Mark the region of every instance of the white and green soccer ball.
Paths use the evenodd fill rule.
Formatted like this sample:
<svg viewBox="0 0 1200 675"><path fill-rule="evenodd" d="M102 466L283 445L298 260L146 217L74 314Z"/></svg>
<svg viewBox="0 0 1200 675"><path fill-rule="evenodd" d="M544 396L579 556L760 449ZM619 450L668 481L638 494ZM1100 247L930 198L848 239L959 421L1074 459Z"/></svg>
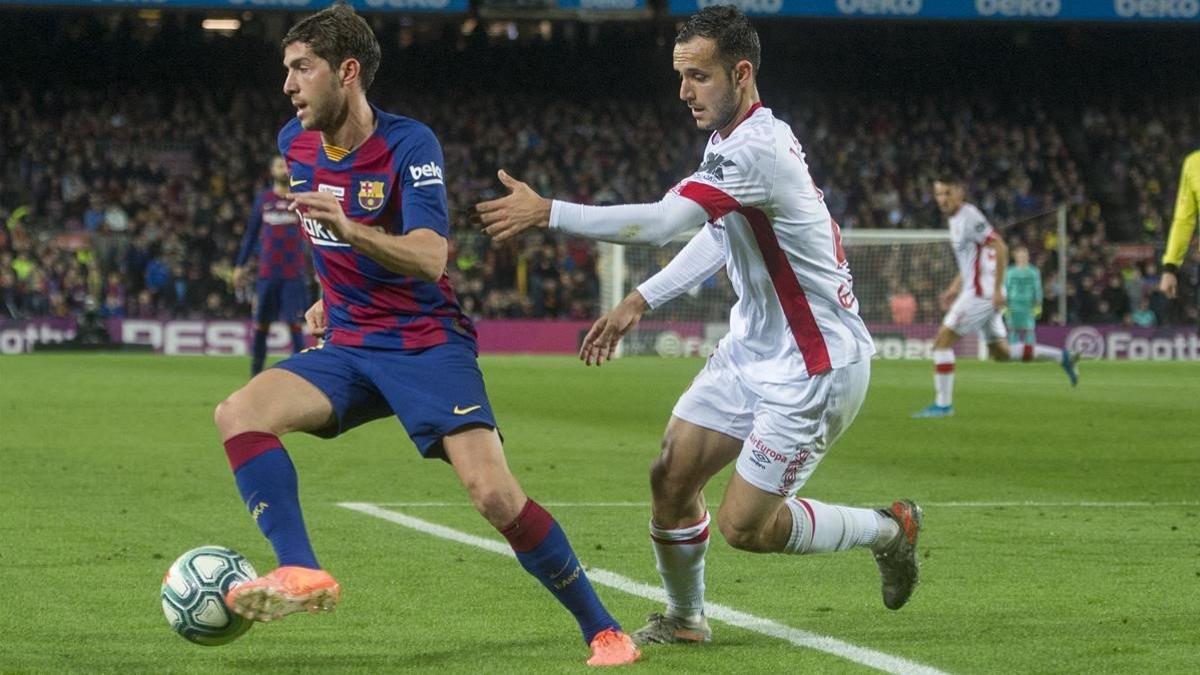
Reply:
<svg viewBox="0 0 1200 675"><path fill-rule="evenodd" d="M163 611L172 629L188 640L201 645L212 646L226 644L247 632L254 623L230 611L225 605L224 597L232 587L256 578L257 574L251 564L240 554L228 548L209 545L188 551L175 560L163 578L161 590Z"/></svg>

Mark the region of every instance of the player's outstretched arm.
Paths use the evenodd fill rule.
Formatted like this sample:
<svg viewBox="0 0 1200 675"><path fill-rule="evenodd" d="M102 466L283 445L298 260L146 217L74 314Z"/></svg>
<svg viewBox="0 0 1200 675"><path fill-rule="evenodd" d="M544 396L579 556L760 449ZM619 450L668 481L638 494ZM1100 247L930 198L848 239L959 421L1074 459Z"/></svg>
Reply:
<svg viewBox="0 0 1200 675"><path fill-rule="evenodd" d="M615 308L599 318L590 329L583 341L580 352L580 358L587 365L601 365L604 361L612 359L620 339L635 326L649 306L639 292L635 290L619 303Z"/></svg>
<svg viewBox="0 0 1200 675"><path fill-rule="evenodd" d="M670 193L657 203L613 206L589 206L542 198L526 184L516 180L501 169L499 178L512 191L508 196L476 205L475 219L483 226L485 233L501 241L534 227L547 227L573 235L622 244L642 244L663 245L678 234L697 228L709 220L710 216L701 205L692 200Z"/></svg>
<svg viewBox="0 0 1200 675"><path fill-rule="evenodd" d="M619 340L636 324L647 309L656 308L692 288L709 277L725 264L725 249L712 234L709 228L705 227L695 235L681 251L661 270L640 285L615 308L595 322L585 339L579 357L588 365L597 365L612 358Z"/></svg>
<svg viewBox="0 0 1200 675"><path fill-rule="evenodd" d="M709 278L725 264L725 250L721 243L714 237L710 228L705 227L695 234L692 238L665 267L637 287L637 290L646 301L650 308L657 308Z"/></svg>
<svg viewBox="0 0 1200 675"><path fill-rule="evenodd" d="M476 205L473 219L484 226L484 232L499 242L517 235L531 228L545 228L550 226L551 201L540 196L527 184L514 178L501 168L498 173L499 180L511 191L507 196L494 200L483 202Z"/></svg>
<svg viewBox="0 0 1200 675"><path fill-rule="evenodd" d="M962 278L959 272L954 278L950 284L939 296L939 304L943 310L948 310L950 306L954 301L961 289Z"/></svg>

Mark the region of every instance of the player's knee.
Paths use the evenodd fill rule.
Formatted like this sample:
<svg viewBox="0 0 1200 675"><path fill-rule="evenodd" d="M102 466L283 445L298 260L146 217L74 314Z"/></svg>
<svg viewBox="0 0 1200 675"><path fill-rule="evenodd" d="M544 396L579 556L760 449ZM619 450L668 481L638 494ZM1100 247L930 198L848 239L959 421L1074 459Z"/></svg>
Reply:
<svg viewBox="0 0 1200 675"><path fill-rule="evenodd" d="M227 438L232 434L230 433L236 425L235 420L237 415L232 395L217 404L214 410L213 419L223 438Z"/></svg>
<svg viewBox="0 0 1200 675"><path fill-rule="evenodd" d="M240 389L231 394L217 405L214 411L214 422L223 438L227 439L239 433L252 430L249 426L252 418L251 407Z"/></svg>
<svg viewBox="0 0 1200 675"><path fill-rule="evenodd" d="M500 486L480 481L466 486L471 500L479 513L494 527L501 529L512 523L519 515L525 498L511 490Z"/></svg>
<svg viewBox="0 0 1200 675"><path fill-rule="evenodd" d="M731 516L722 513L718 515L718 527L722 535L730 546L736 549L751 552L765 552L771 550L763 534L760 524Z"/></svg>

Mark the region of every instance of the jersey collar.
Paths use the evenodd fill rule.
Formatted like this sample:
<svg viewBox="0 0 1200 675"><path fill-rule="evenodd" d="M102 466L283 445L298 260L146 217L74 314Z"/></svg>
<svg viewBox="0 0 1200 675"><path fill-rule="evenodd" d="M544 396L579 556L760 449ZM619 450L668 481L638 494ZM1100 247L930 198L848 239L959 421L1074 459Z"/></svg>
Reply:
<svg viewBox="0 0 1200 675"><path fill-rule="evenodd" d="M722 138L719 131L714 132L713 137L713 142L718 143L732 135L737 128L763 106L762 102L760 101L753 104L742 117L738 121L731 130L728 136Z"/></svg>

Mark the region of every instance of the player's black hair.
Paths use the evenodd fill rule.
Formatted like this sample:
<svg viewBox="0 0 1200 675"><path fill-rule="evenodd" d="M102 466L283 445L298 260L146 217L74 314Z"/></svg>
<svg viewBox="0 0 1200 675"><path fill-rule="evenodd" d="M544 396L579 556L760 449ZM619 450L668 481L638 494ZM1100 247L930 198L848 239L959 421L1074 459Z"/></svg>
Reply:
<svg viewBox="0 0 1200 675"><path fill-rule="evenodd" d="M947 185L965 186L966 181L962 171L954 167L944 167L935 174L934 179L936 182L940 182Z"/></svg>
<svg viewBox="0 0 1200 675"><path fill-rule="evenodd" d="M680 29L675 39L677 45L698 37L712 39L716 44L718 59L731 69L742 60L750 61L756 75L761 65L761 45L756 31L741 10L731 5L712 5L705 8L689 17Z"/></svg>
<svg viewBox="0 0 1200 675"><path fill-rule="evenodd" d="M375 34L367 22L349 5L339 2L321 11L307 17L293 26L281 40L281 47L285 49L294 42L306 43L317 56L327 61L335 71L348 59L354 58L360 65L360 82L364 92L370 88L381 61L381 50Z"/></svg>

